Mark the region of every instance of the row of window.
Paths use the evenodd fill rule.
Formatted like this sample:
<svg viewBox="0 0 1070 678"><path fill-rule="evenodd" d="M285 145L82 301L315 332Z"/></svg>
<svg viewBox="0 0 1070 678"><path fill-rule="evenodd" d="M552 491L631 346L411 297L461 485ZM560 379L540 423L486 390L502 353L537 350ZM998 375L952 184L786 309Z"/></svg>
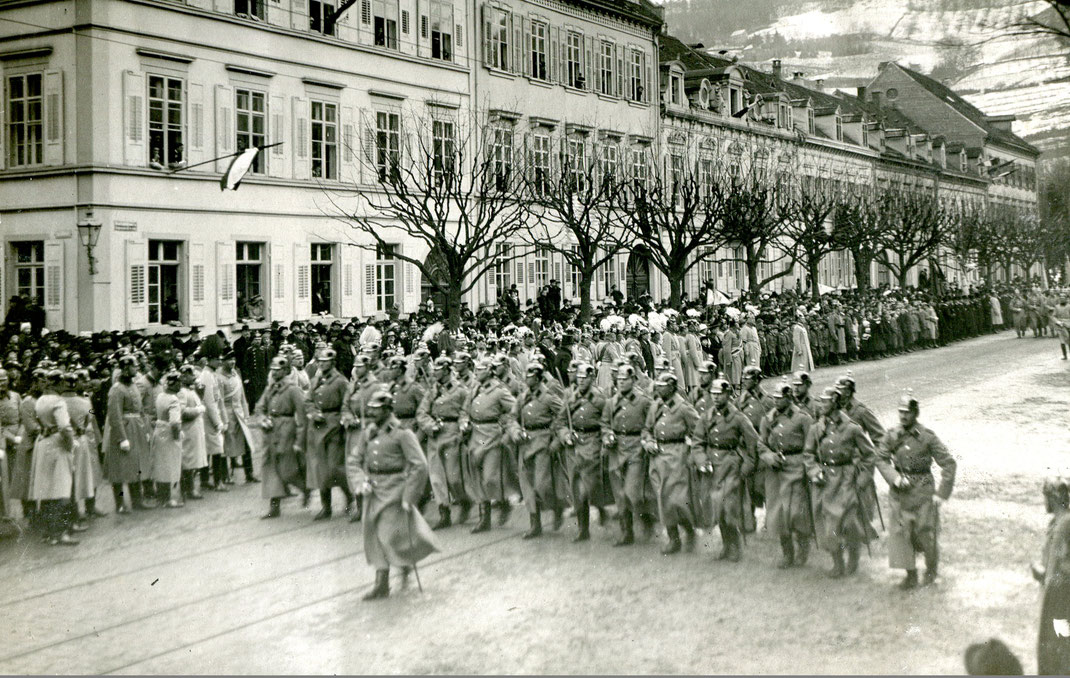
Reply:
<svg viewBox="0 0 1070 678"><path fill-rule="evenodd" d="M558 83L571 88L590 91L635 102L649 102L649 65L647 52L639 47L622 45L608 38L586 35L578 29L553 25L544 19L512 12L486 3L483 8L484 67L527 76L538 81Z"/></svg>
<svg viewBox="0 0 1070 678"><path fill-rule="evenodd" d="M398 0L360 0L359 16L354 20L371 30L373 45L398 50L399 40L410 42L414 40L412 23L409 10L400 10ZM454 45L461 46L463 26L454 22L453 3L446 0L430 0L426 6L426 14L420 15L419 38L429 44L429 54L431 58L452 61L454 57ZM312 32L336 36L338 27L329 20L338 10L338 3L319 0L307 0L309 28ZM269 20L266 0L234 0L234 13L239 17L264 21Z"/></svg>

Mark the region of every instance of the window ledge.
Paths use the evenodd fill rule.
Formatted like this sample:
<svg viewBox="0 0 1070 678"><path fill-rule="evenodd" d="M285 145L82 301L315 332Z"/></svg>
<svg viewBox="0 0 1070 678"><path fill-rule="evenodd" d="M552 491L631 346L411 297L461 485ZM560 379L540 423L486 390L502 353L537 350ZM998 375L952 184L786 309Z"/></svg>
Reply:
<svg viewBox="0 0 1070 678"><path fill-rule="evenodd" d="M611 102L615 103L621 100L620 98L612 95L607 95L603 93L599 92L597 95L599 99L604 101Z"/></svg>
<svg viewBox="0 0 1070 678"><path fill-rule="evenodd" d="M638 108L648 108L650 104L642 102L637 102L629 99L627 102L630 106Z"/></svg>
<svg viewBox="0 0 1070 678"><path fill-rule="evenodd" d="M574 95L583 96L587 95L590 92L587 90L578 88L568 85L564 85L565 91Z"/></svg>
<svg viewBox="0 0 1070 678"><path fill-rule="evenodd" d="M550 81L538 79L531 76L526 76L529 82L533 85L543 87L548 89L553 88L554 84Z"/></svg>
<svg viewBox="0 0 1070 678"><path fill-rule="evenodd" d="M508 71L493 67L489 66L485 66L486 70L488 71L490 75L502 78L511 80L515 78L515 74Z"/></svg>

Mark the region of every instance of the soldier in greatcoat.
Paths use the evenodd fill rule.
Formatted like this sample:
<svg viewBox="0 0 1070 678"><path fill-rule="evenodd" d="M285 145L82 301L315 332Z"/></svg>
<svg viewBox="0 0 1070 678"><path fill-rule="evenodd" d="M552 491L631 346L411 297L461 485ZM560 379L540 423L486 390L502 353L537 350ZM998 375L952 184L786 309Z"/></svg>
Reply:
<svg viewBox="0 0 1070 678"><path fill-rule="evenodd" d="M648 412L653 402L650 396L637 389L636 382L641 372L631 365L625 364L619 367L616 374L617 392L606 401L602 416L603 452L609 456L609 470L621 528L621 536L614 546L626 546L634 543L634 525L636 520L640 521L648 535L652 530L653 521L652 510L653 493L650 487L647 459L642 446L642 434Z"/></svg>
<svg viewBox="0 0 1070 678"><path fill-rule="evenodd" d="M434 363L434 375L436 380L426 392L417 411L417 423L426 437L426 447L432 492L439 509L440 519L433 529L438 530L452 526L451 505L456 502L460 507L458 522L462 524L467 521L471 506L465 487L461 463L459 417L469 392L454 376L452 371L453 365L450 357L440 356Z"/></svg>
<svg viewBox="0 0 1070 678"><path fill-rule="evenodd" d="M804 461L811 484L815 487L814 508L820 546L831 553L834 565L829 574L834 578L854 574L858 566L861 546L876 537L862 499L860 484L867 474L872 474L874 451L872 443L860 426L842 413L839 403L839 395L835 388L829 386L822 394L819 400L820 416L810 428L804 448ZM843 559L845 550L847 554L846 566Z"/></svg>
<svg viewBox="0 0 1070 678"><path fill-rule="evenodd" d="M561 460L560 445L555 445L553 423L562 403L560 388L553 388L544 380L545 370L541 363L532 361L527 364L526 384L516 404L516 417L519 427L516 431L520 473L520 484L524 504L529 513L530 527L523 539L538 538L542 533L541 511L548 509L554 513L554 529L560 529L567 492L567 480Z"/></svg>
<svg viewBox="0 0 1070 678"><path fill-rule="evenodd" d="M773 408L773 401L761 388L762 373L760 367L748 365L743 371L742 385L739 394L734 403L736 407L751 423L755 431L759 430L761 421L767 412ZM759 464L754 476L748 486L749 491L746 497L744 530L752 533L757 528L754 513L755 508L763 506L765 490L765 470L763 465Z"/></svg>
<svg viewBox="0 0 1070 678"><path fill-rule="evenodd" d="M693 455L692 466L701 473L710 474L709 483L712 513L708 521L710 525L717 525L721 534L723 547L719 559L737 563L742 558L742 533L746 531L748 514L746 485L752 478L757 466L757 433L747 417L732 404L733 389L727 380L718 379L710 386L715 398L714 405L703 414L699 422L696 450Z"/></svg>
<svg viewBox="0 0 1070 678"><path fill-rule="evenodd" d="M795 404L805 411L815 420L818 416L818 408L817 403L810 394L810 390L812 383L809 373L804 371L797 371L792 376L792 381L793 397Z"/></svg>
<svg viewBox="0 0 1070 678"><path fill-rule="evenodd" d="M111 483L117 513L128 513L131 508L152 508L153 504L144 502L141 491L144 478L141 466L142 460L148 456L149 439L142 409L142 396L134 381L138 368L137 358L129 353L119 357L120 375L109 389L102 447L105 475ZM124 485L128 488L130 495L130 507L125 500Z"/></svg>
<svg viewBox="0 0 1070 678"><path fill-rule="evenodd" d="M404 578L417 562L438 550L429 527L416 507L428 480L427 462L414 433L401 425L392 413L392 396L385 390L373 394L365 405L367 418L354 446L347 451L346 470L351 489L363 495L363 541L366 560L376 571L375 585L363 598L368 601L389 596L389 570L391 566L401 568Z"/></svg>
<svg viewBox="0 0 1070 678"><path fill-rule="evenodd" d="M376 375L376 364L375 351L366 351L354 356L352 374L341 411L340 423L345 432L345 443L347 452L355 444L364 423L367 418L366 405L372 395L385 388ZM350 521L355 522L361 520L362 513L360 505L362 499L360 495L355 495L356 508L350 512Z"/></svg>
<svg viewBox="0 0 1070 678"><path fill-rule="evenodd" d="M554 427L564 448L568 467L572 499L578 521L578 534L574 541L583 541L589 539L590 507L592 503L601 509L607 503L604 497L607 493L606 462L602 453L601 422L606 400L605 394L594 385L597 378L595 367L588 363L579 363L576 367L575 381L566 390Z"/></svg>
<svg viewBox="0 0 1070 678"><path fill-rule="evenodd" d="M254 409L263 427L265 448L262 472L262 496L269 499L270 507L265 519L277 518L280 514L281 499L288 495L288 486L295 486L307 495L305 471L301 462L307 424L305 396L290 373L290 366L285 358L277 357L271 361L271 382Z"/></svg>
<svg viewBox="0 0 1070 678"><path fill-rule="evenodd" d="M857 386L852 374L848 372L837 379L835 386L840 395L841 411L854 422L858 424L869 437L875 448L880 444L885 433L883 427L871 409L859 401L856 397ZM860 486L863 503L870 518L879 511L878 500L874 479L875 469L871 469L869 473L860 478Z"/></svg>
<svg viewBox="0 0 1070 678"><path fill-rule="evenodd" d="M919 405L916 399L907 394L899 403L899 425L891 428L883 438L877 452L876 466L889 485L889 564L891 568L906 570L906 576L900 586L909 589L918 586L915 553L923 552L926 566L923 584L931 585L937 577L939 560L938 539L940 526L939 507L951 497L957 465L955 460L941 441L930 429L918 423ZM938 486L931 471L934 463L941 469L941 478Z"/></svg>
<svg viewBox="0 0 1070 678"><path fill-rule="evenodd" d="M677 391L678 380L673 372L664 372L658 375L654 385L657 398L648 411L642 435L642 446L650 458L649 465L650 480L657 503L661 523L665 528L670 543L661 551L665 556L681 551L680 528L685 530L689 548L693 548L695 518L693 513L690 463L691 446L698 438L699 418L693 407Z"/></svg>
<svg viewBox="0 0 1070 678"><path fill-rule="evenodd" d="M10 491L12 472L18 459L17 448L22 442L19 432L20 428L20 411L21 399L19 394L10 389L10 379L7 371L0 368L0 517L7 517L7 502L11 497ZM25 499L21 495L18 499Z"/></svg>
<svg viewBox="0 0 1070 678"><path fill-rule="evenodd" d="M353 496L349 489L345 471L345 433L341 425L342 409L349 383L345 377L335 369L336 351L330 348L322 348L317 357L317 374L310 382L310 389L306 403L307 427L305 450L307 462L307 486L319 490L321 510L312 520L328 520L332 515L332 494L334 486L340 488L346 500L345 510L348 515L352 510Z"/></svg>
<svg viewBox="0 0 1070 678"><path fill-rule="evenodd" d="M74 512L72 504L74 473L74 435L66 403L58 393L62 380L62 373L57 369L50 369L46 376L42 394L37 400L35 408L36 416L41 425L41 430L36 440L32 462L29 499L41 502L42 521L46 538L51 545L75 545L80 542L72 537Z"/></svg>
<svg viewBox="0 0 1070 678"><path fill-rule="evenodd" d="M811 540L814 530L810 492L802 454L809 429L813 421L809 414L794 403L790 383L784 379L775 390L774 407L760 420L759 439L763 446L760 456L762 464L768 469L766 476L766 529L780 539L783 556L778 567L783 568L806 565L808 558Z"/></svg>
<svg viewBox="0 0 1070 678"><path fill-rule="evenodd" d="M714 396L711 390L711 385L717 376L717 366L715 362L711 360L706 360L701 362L697 370L698 380L698 384L692 388L689 394L689 400L697 412L700 416L713 405Z"/></svg>
<svg viewBox="0 0 1070 678"><path fill-rule="evenodd" d="M460 414L459 421L460 430L468 437L462 448L462 462L466 488L470 500L478 504L480 508L480 522L472 531L477 533L489 530L491 518L490 511L492 502L498 502L500 509L499 522L502 526L507 522L511 507L505 495L503 454L504 450L505 434L515 428L516 424L512 416L516 400L506 386L493 376L491 359L482 357L476 364L475 375L478 384L469 394Z"/></svg>

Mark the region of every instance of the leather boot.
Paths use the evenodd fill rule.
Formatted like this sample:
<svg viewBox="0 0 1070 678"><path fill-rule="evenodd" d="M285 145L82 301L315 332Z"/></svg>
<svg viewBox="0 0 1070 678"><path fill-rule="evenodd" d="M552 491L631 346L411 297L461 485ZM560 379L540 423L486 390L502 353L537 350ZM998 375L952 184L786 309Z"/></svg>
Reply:
<svg viewBox="0 0 1070 678"><path fill-rule="evenodd" d="M362 600L375 600L385 598L389 596L389 569L377 569L375 576L375 583L371 591L363 596Z"/></svg>
<svg viewBox="0 0 1070 678"><path fill-rule="evenodd" d="M648 513L642 513L640 516L640 522L643 536L647 541L653 537L655 521L655 517Z"/></svg>
<svg viewBox="0 0 1070 678"><path fill-rule="evenodd" d="M508 499L504 499L500 504L499 515L499 526L504 526L507 524L512 511L512 505Z"/></svg>
<svg viewBox="0 0 1070 678"><path fill-rule="evenodd" d="M537 538L543 534L541 520L541 514L537 512L529 514L530 530L524 534L522 538L526 540Z"/></svg>
<svg viewBox="0 0 1070 678"><path fill-rule="evenodd" d="M479 521L475 528L470 532L473 534L482 533L490 530L491 526L491 502L486 501L480 503L479 507L480 517Z"/></svg>
<svg viewBox="0 0 1070 678"><path fill-rule="evenodd" d="M841 547L837 546L831 553L833 562L833 566L828 575L832 578L840 578L844 576L845 570L843 551Z"/></svg>
<svg viewBox="0 0 1070 678"><path fill-rule="evenodd" d="M726 558L729 562L736 563L740 562L742 557L741 534L739 528L729 528L728 537L729 535L728 550Z"/></svg>
<svg viewBox="0 0 1070 678"><path fill-rule="evenodd" d="M245 481L247 484L258 483L261 481L255 476L253 469L253 465L251 452L247 451L242 454L242 465L245 476Z"/></svg>
<svg viewBox="0 0 1070 678"><path fill-rule="evenodd" d="M331 489L327 490L322 490L319 492L321 503L321 509L312 520L316 521L329 520L333 514L332 507Z"/></svg>
<svg viewBox="0 0 1070 678"><path fill-rule="evenodd" d="M560 507L558 507L553 510L553 521L552 525L554 531L559 531L563 525L564 515L564 510Z"/></svg>
<svg viewBox="0 0 1070 678"><path fill-rule="evenodd" d="M125 503L124 498L123 483L113 483L112 488L114 503L117 514L126 514L130 512L130 510Z"/></svg>
<svg viewBox="0 0 1070 678"><path fill-rule="evenodd" d="M662 555L671 555L679 552L682 547L677 526L666 528L669 544L661 551Z"/></svg>
<svg viewBox="0 0 1070 678"><path fill-rule="evenodd" d="M432 529L435 531L450 527L452 524L450 507L446 505L439 505L439 521Z"/></svg>
<svg viewBox="0 0 1070 678"><path fill-rule="evenodd" d="M795 556L794 561L796 566L803 566L807 563L810 550L810 540L808 536L797 536L797 546L795 550Z"/></svg>
<svg viewBox="0 0 1070 678"><path fill-rule="evenodd" d="M358 522L362 519L363 499L363 494L356 494L354 497L349 517L349 522L354 523Z"/></svg>
<svg viewBox="0 0 1070 678"><path fill-rule="evenodd" d="M917 569L910 569L906 571L906 577L896 586L902 590L911 590L917 588L918 584Z"/></svg>
<svg viewBox="0 0 1070 678"><path fill-rule="evenodd" d="M939 562L938 550L934 544L931 549L926 549L924 553L926 568L922 582L922 586L930 586L934 584L938 573L938 560Z"/></svg>
<svg viewBox="0 0 1070 678"><path fill-rule="evenodd" d="M631 511L622 508L620 518L621 536L614 544L615 548L634 544L635 540L633 526L633 516Z"/></svg>
<svg viewBox="0 0 1070 678"><path fill-rule="evenodd" d="M846 575L852 575L856 573L858 568L860 557L860 546L857 544L849 544L847 548L848 552L848 556L845 571Z"/></svg>
<svg viewBox="0 0 1070 678"><path fill-rule="evenodd" d="M722 540L722 548L716 560L728 560L731 554L732 548L732 529L723 525L719 527Z"/></svg>
<svg viewBox="0 0 1070 678"><path fill-rule="evenodd" d="M691 553L694 551L695 543L695 532L693 528L690 524L684 524L680 526L684 533L683 550L687 553Z"/></svg>
<svg viewBox="0 0 1070 678"><path fill-rule="evenodd" d="M590 506L588 502L584 501L577 506L576 514L578 526L578 534L573 540L574 543L590 540L590 534L589 530L590 522Z"/></svg>
<svg viewBox="0 0 1070 678"><path fill-rule="evenodd" d="M794 543L791 537L787 536L788 537L781 537L780 542L782 550L782 557L777 566L780 569L786 569L793 566L795 556Z"/></svg>
<svg viewBox="0 0 1070 678"><path fill-rule="evenodd" d="M268 513L261 517L261 519L269 519L278 518L281 513L280 507L281 501L279 498L272 498L270 501L269 509Z"/></svg>
<svg viewBox="0 0 1070 678"><path fill-rule="evenodd" d="M463 524L467 522L469 518L472 506L472 502L466 499L460 502L460 510L457 522L459 524Z"/></svg>

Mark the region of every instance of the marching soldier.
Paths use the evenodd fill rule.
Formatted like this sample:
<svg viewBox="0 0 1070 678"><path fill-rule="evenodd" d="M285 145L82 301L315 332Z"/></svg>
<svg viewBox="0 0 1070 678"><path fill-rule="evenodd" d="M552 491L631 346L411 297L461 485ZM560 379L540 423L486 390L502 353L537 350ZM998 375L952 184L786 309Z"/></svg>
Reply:
<svg viewBox="0 0 1070 678"><path fill-rule="evenodd" d="M308 421L306 450L307 462L308 487L319 489L321 509L313 520L328 520L332 515L332 489L337 486L341 489L346 500L346 513L351 513L353 496L349 489L345 473L345 433L341 425L342 409L349 383L345 377L335 369L336 351L330 348L322 348L317 358L319 372L311 382L306 408Z"/></svg>
<svg viewBox="0 0 1070 678"><path fill-rule="evenodd" d="M565 501L563 496L567 481L560 463L560 446L555 444L552 424L562 404L560 392L549 387L545 378L545 370L540 363L532 361L527 365L526 386L517 404L516 416L519 424L518 437L520 484L524 503L529 513L530 530L522 536L526 539L538 538L542 533L541 510L548 508L553 511L555 531L561 527Z"/></svg>
<svg viewBox="0 0 1070 678"><path fill-rule="evenodd" d="M758 366L748 365L742 371L742 388L735 404L738 409L750 422L755 431L759 430L762 419L774 406L772 399L761 390L762 371ZM753 531L757 525L754 516L754 508L763 506L765 495L765 469L759 465L754 477L749 484L749 494L746 498L748 503L746 519L747 532Z"/></svg>
<svg viewBox="0 0 1070 678"><path fill-rule="evenodd" d="M880 445L885 432L877 417L870 409L855 398L856 384L853 375L849 372L837 379L835 387L839 394L842 412L861 427L869 437L875 448ZM866 510L869 517L880 511L874 478L875 471L872 470L860 479L861 493Z"/></svg>
<svg viewBox="0 0 1070 678"><path fill-rule="evenodd" d="M817 419L819 415L817 402L810 395L810 390L812 383L809 373L804 371L797 371L793 374L792 383L793 397L796 405L808 413L812 418Z"/></svg>
<svg viewBox="0 0 1070 678"><path fill-rule="evenodd" d="M747 530L748 512L746 508L747 483L757 467L757 434L750 422L732 403L733 389L727 380L718 379L710 386L715 397L714 404L700 419L697 439L698 443L693 465L699 472L712 474L712 523L716 523L720 529L723 547L718 559L738 563L742 556L742 533Z"/></svg>
<svg viewBox="0 0 1070 678"><path fill-rule="evenodd" d="M400 567L406 579L410 568L438 549L432 538L430 529L420 513L415 507L428 480L427 462L414 433L401 425L392 413L392 398L388 392L380 391L371 396L366 404L368 418L358 434L356 444L347 452L346 471L351 488L363 496L363 539L366 559L376 570L375 586L363 598L369 601L389 596L389 566Z"/></svg>
<svg viewBox="0 0 1070 678"><path fill-rule="evenodd" d="M393 414L400 424L417 434L418 441L420 437L416 417L418 408L424 397L424 390L422 385L407 376L407 363L404 356L397 355L390 358L387 362L390 379L389 390L393 398Z"/></svg>
<svg viewBox="0 0 1070 678"><path fill-rule="evenodd" d="M515 422L512 418L516 400L505 385L492 375L492 364L490 358L481 358L475 367L475 378L479 385L470 392L460 414L459 421L461 432L469 437L462 449L461 461L470 500L478 503L480 508L480 522L471 532L478 533L490 530L490 510L493 502L500 502L499 525L505 525L512 509L504 493L503 438L508 431L515 440Z"/></svg>
<svg viewBox="0 0 1070 678"><path fill-rule="evenodd" d="M649 396L638 390L636 384L640 373L633 366L625 364L619 367L616 375L617 393L607 400L602 415L603 448L609 459L610 478L617 506L621 529L621 536L613 546L626 546L634 543L634 522L637 518L642 524L647 535L652 531L653 519L650 512L649 476L642 444L642 432L652 401Z"/></svg>
<svg viewBox="0 0 1070 678"><path fill-rule="evenodd" d="M575 382L567 389L555 425L560 440L567 450L570 484L578 525L578 533L575 542L589 540L590 506L592 502L601 509L604 504L604 461L601 448L601 419L606 400L605 396L594 384L596 377L595 367L588 363L577 364Z"/></svg>
<svg viewBox="0 0 1070 678"><path fill-rule="evenodd" d="M435 500L439 508L440 519L433 529L438 530L452 526L451 504L458 503L461 508L457 523L462 524L467 521L471 506L466 490L461 462L461 438L458 421L469 391L455 379L452 372L453 364L449 357L441 356L434 363L434 373L436 381L428 390L421 402L416 415L419 428L426 435L430 482Z"/></svg>
<svg viewBox="0 0 1070 678"><path fill-rule="evenodd" d="M306 438L306 426L307 422L305 396L290 373L290 365L284 357L274 357L271 363L271 373L272 381L256 405L255 412L261 419L261 426L264 431L265 455L262 470L262 496L270 500L270 508L264 519L279 518L281 498L288 496L288 486L292 485L302 489L307 499L306 477L301 460L303 454L302 443Z"/></svg>
<svg viewBox="0 0 1070 678"><path fill-rule="evenodd" d="M366 404L373 394L382 389L382 385L375 375L377 361L375 351L364 351L354 357L352 379L349 383L341 412L340 423L345 432L347 454L356 441L367 415ZM362 498L359 494L355 496L356 508L350 512L350 522L360 521L362 515L361 504Z"/></svg>
<svg viewBox="0 0 1070 678"><path fill-rule="evenodd" d="M809 479L816 488L814 500L817 521L820 526L819 543L832 555L833 567L829 574L834 578L852 574L857 571L861 544L866 544L877 535L871 526L860 492L860 479L872 471L874 452L872 443L860 426L844 415L840 409L838 392L831 387L825 389L818 401L821 415L810 427L804 449L804 461ZM843 556L844 550L848 557L845 567Z"/></svg>
<svg viewBox="0 0 1070 678"><path fill-rule="evenodd" d="M660 519L666 530L669 542L662 552L664 556L681 551L680 528L685 530L689 549L693 548L695 518L692 511L690 484L690 446L698 438L699 418L694 409L677 390L678 381L674 373L667 371L659 374L653 386L658 397L648 411L642 435L642 446L650 457L649 468L650 480L657 502Z"/></svg>
<svg viewBox="0 0 1070 678"><path fill-rule="evenodd" d="M783 555L778 567L784 569L793 565L804 566L808 559L811 537L814 531L810 490L806 480L806 471L802 454L809 429L813 421L809 414L793 402L791 384L785 380L776 388L774 406L762 419L758 437L762 444L761 461L770 470L766 475L766 529L779 538Z"/></svg>
<svg viewBox="0 0 1070 678"><path fill-rule="evenodd" d="M717 373L717 367L715 362L711 360L705 360L699 365L697 370L698 376L698 385L692 387L689 399L696 411L701 417L708 409L712 407L715 397L710 389Z"/></svg>
<svg viewBox="0 0 1070 678"><path fill-rule="evenodd" d="M877 453L876 466L889 484L890 525L889 538L889 566L893 568L906 570L906 576L899 586L904 589L912 589L918 585L915 555L918 550L924 554L926 568L923 585L932 585L937 577L938 566L939 506L951 497L957 465L955 460L941 441L931 430L918 423L919 402L908 394L899 403L899 425L891 429L884 437ZM934 462L941 470L940 485L936 486L932 470Z"/></svg>

